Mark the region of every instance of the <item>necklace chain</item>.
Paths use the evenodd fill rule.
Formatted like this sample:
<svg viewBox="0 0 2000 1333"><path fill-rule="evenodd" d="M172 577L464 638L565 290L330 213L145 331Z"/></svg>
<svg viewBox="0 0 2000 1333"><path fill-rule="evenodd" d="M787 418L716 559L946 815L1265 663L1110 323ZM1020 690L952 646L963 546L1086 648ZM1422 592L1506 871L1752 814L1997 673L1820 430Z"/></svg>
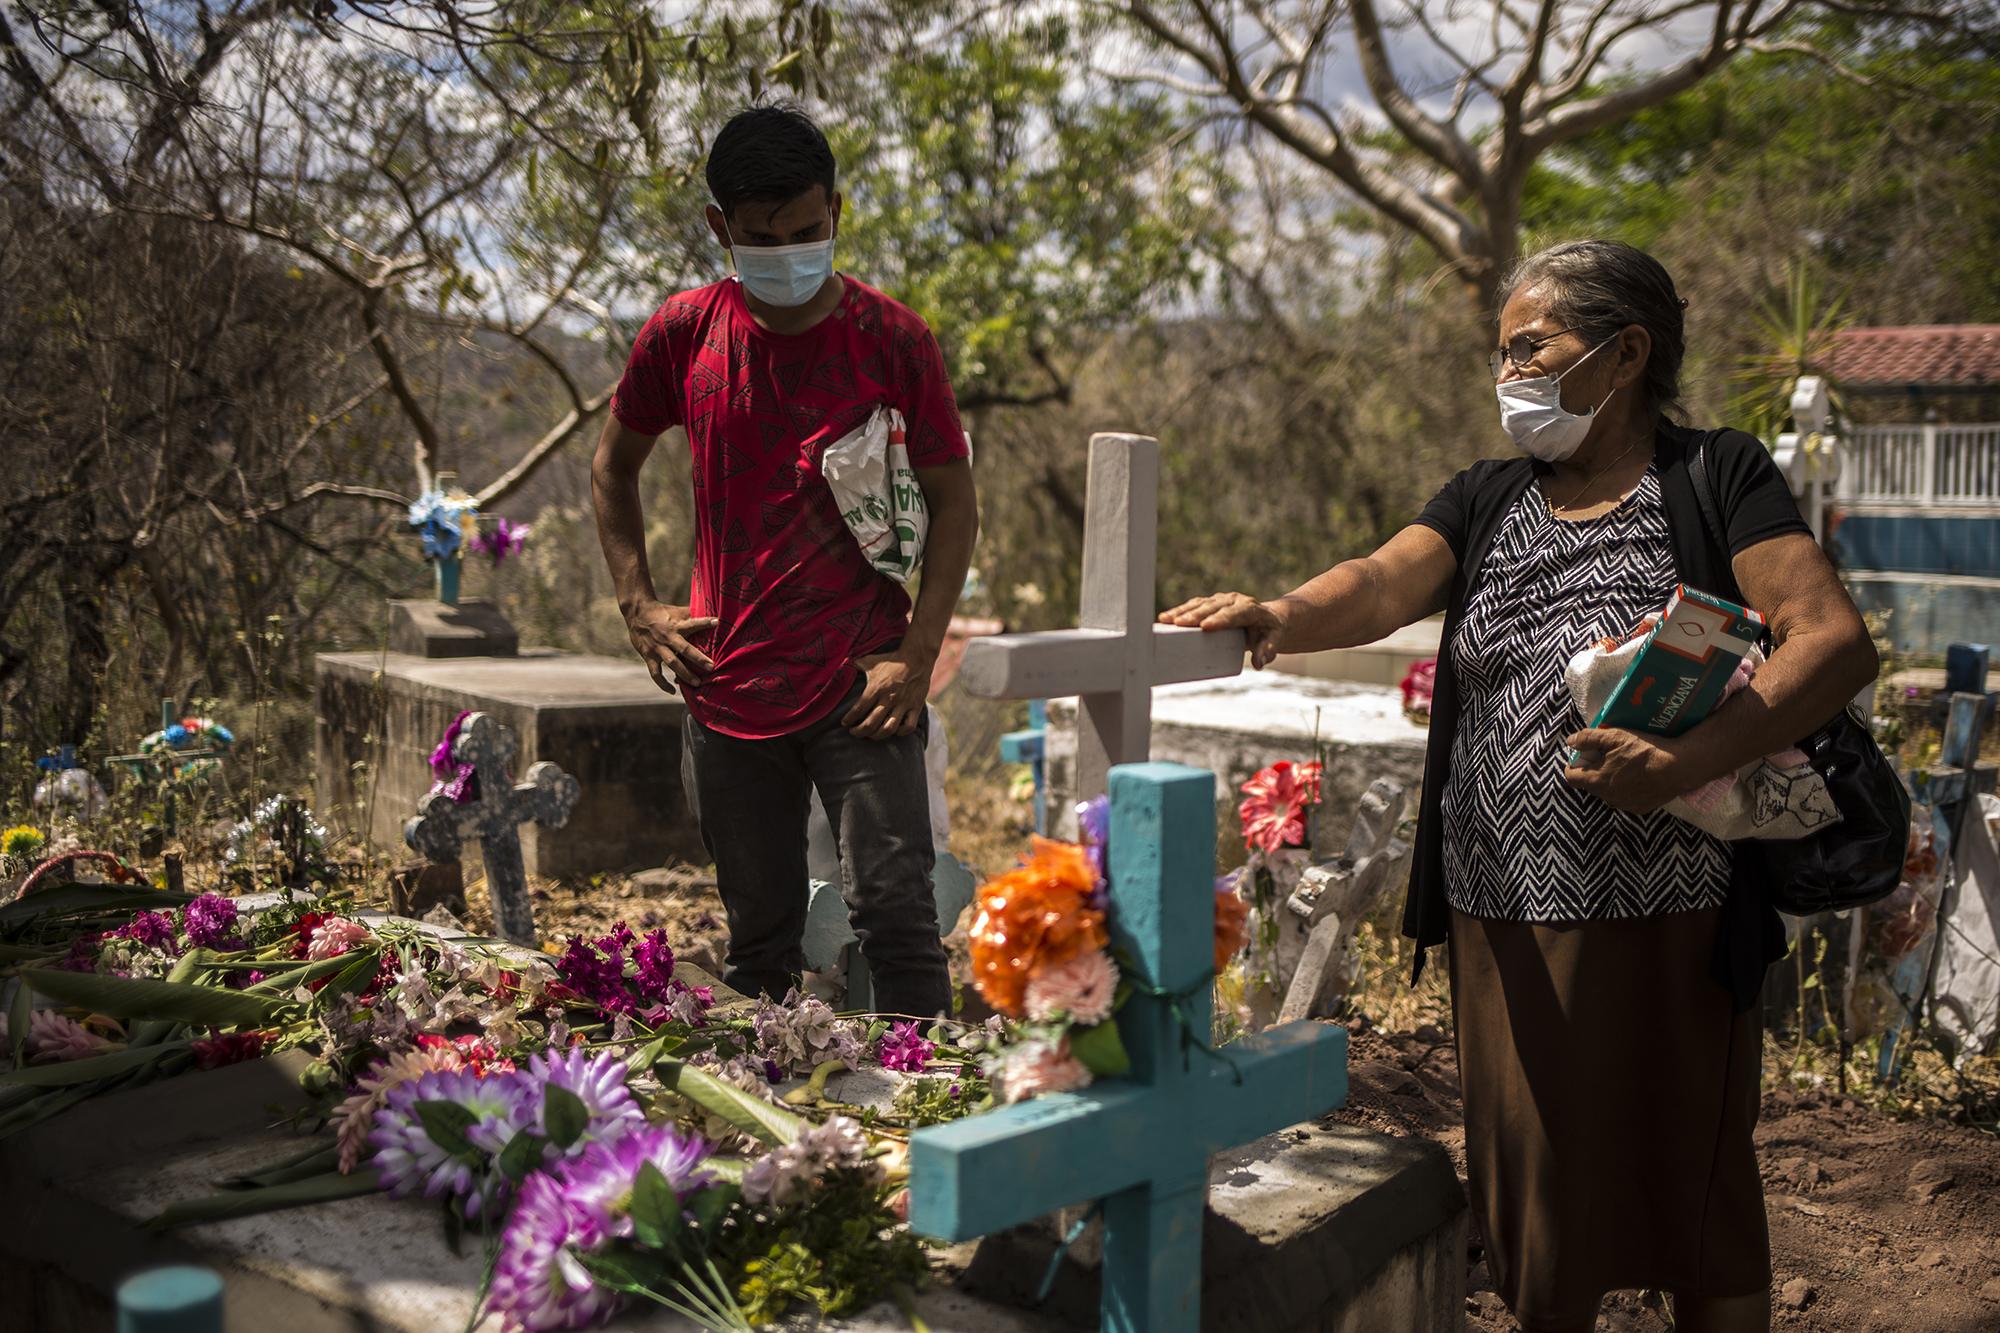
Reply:
<svg viewBox="0 0 2000 1333"><path fill-rule="evenodd" d="M1544 490L1544 501L1550 515L1555 516L1558 510L1572 507L1591 485L1635 450L1641 441L1636 439L1627 448L1593 473L1571 494L1570 498L1561 505L1555 504L1549 497L1548 492Z"/></svg>

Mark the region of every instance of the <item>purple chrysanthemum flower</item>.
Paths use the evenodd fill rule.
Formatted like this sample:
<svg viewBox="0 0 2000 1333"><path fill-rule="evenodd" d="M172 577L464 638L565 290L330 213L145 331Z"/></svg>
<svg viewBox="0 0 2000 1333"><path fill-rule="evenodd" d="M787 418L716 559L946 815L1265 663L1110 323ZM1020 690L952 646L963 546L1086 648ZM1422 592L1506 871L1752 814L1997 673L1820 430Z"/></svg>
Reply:
<svg viewBox="0 0 2000 1333"><path fill-rule="evenodd" d="M131 939L150 948L169 953L178 953L177 934L170 918L162 913L142 910L134 915L131 921L113 933L118 937ZM235 907L231 904L232 917Z"/></svg>
<svg viewBox="0 0 2000 1333"><path fill-rule="evenodd" d="M238 943L232 936L239 916L234 901L214 893L204 893L188 903L184 910L184 930L191 945L204 948L221 947L237 947Z"/></svg>
<svg viewBox="0 0 2000 1333"><path fill-rule="evenodd" d="M633 954L636 965L635 982L640 993L650 1000L661 1002L669 1000L673 994L672 985L675 966L675 957L664 930L655 929L649 932L637 945Z"/></svg>
<svg viewBox="0 0 2000 1333"><path fill-rule="evenodd" d="M624 1135L612 1142L592 1145L578 1157L562 1165L558 1170L571 1204L585 1211L610 1237L628 1237L634 1230L629 1214L634 1187L641 1167L649 1162L660 1172L679 1200L715 1179L701 1168L711 1146L699 1137L686 1135L671 1126L646 1126Z"/></svg>
<svg viewBox="0 0 2000 1333"><path fill-rule="evenodd" d="M396 1199L414 1196L460 1200L465 1217L474 1218L503 1199L508 1189L506 1179L493 1169L494 1161L516 1134L539 1117L539 1101L520 1075L496 1075L482 1078L472 1071L434 1071L393 1087L368 1136L385 1189ZM415 1104L428 1101L449 1101L469 1111L475 1119L463 1132L477 1154L453 1154L429 1138Z"/></svg>
<svg viewBox="0 0 2000 1333"><path fill-rule="evenodd" d="M936 1049L934 1044L923 1037L916 1022L912 1021L893 1022L889 1031L878 1042L877 1052L880 1063L886 1069L914 1073L923 1073Z"/></svg>
<svg viewBox="0 0 2000 1333"><path fill-rule="evenodd" d="M501 1315L506 1333L579 1328L604 1321L623 1304L620 1294L596 1283L579 1258L601 1247L609 1237L599 1217L573 1202L564 1183L553 1175L537 1172L527 1176L498 1244L489 1293L489 1307Z"/></svg>
<svg viewBox="0 0 2000 1333"><path fill-rule="evenodd" d="M578 1096L590 1118L584 1133L568 1151L579 1154L588 1144L611 1141L645 1125L644 1113L631 1096L624 1082L628 1069L624 1061L607 1051L593 1056L574 1049L563 1053L544 1053L531 1058L526 1075L534 1132L547 1137L545 1085L556 1085Z"/></svg>

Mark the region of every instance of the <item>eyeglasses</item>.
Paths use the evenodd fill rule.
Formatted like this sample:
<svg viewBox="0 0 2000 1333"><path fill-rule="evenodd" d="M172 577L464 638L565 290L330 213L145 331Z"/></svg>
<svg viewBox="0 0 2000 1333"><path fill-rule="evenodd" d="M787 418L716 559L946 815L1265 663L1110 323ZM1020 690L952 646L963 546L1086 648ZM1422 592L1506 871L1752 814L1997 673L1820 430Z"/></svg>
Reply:
<svg viewBox="0 0 2000 1333"><path fill-rule="evenodd" d="M1556 339L1579 330L1573 327L1538 337L1519 333L1501 349L1494 349L1489 354L1489 368L1493 378L1497 381L1508 361L1518 370L1526 370L1542 347Z"/></svg>

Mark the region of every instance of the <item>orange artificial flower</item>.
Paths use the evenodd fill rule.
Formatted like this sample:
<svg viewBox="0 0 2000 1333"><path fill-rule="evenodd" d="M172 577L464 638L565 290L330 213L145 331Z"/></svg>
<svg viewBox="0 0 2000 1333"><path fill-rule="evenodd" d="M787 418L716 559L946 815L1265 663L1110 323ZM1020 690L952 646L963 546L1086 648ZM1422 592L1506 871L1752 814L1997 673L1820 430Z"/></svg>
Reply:
<svg viewBox="0 0 2000 1333"><path fill-rule="evenodd" d="M1027 863L980 886L976 897L977 913L969 936L974 983L981 994L998 1011L1016 1017L1022 1014L1028 980L1043 969L1066 962L1087 949L1099 949L1108 945L1104 911L1090 904L1096 878L1082 846L1036 837Z"/></svg>
<svg viewBox="0 0 2000 1333"><path fill-rule="evenodd" d="M1244 948L1248 941L1247 922L1249 906L1230 886L1218 889L1215 902L1214 969L1218 975L1224 971L1231 958Z"/></svg>

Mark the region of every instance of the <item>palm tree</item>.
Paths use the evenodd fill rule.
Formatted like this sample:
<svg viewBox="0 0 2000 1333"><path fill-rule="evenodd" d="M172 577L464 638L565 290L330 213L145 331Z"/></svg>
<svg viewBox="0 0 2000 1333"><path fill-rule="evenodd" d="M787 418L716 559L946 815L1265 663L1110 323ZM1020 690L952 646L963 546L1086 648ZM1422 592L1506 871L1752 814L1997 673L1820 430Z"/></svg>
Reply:
<svg viewBox="0 0 2000 1333"><path fill-rule="evenodd" d="M1735 389L1728 404L1729 418L1769 444L1790 420L1790 398L1797 378L1803 374L1822 374L1838 333L1854 322L1844 309L1845 295L1824 293L1807 260L1789 263L1785 292L1766 297L1760 304L1757 317L1762 344L1770 350L1743 356L1729 378ZM1845 414L1836 385L1829 379L1827 393L1836 420Z"/></svg>

